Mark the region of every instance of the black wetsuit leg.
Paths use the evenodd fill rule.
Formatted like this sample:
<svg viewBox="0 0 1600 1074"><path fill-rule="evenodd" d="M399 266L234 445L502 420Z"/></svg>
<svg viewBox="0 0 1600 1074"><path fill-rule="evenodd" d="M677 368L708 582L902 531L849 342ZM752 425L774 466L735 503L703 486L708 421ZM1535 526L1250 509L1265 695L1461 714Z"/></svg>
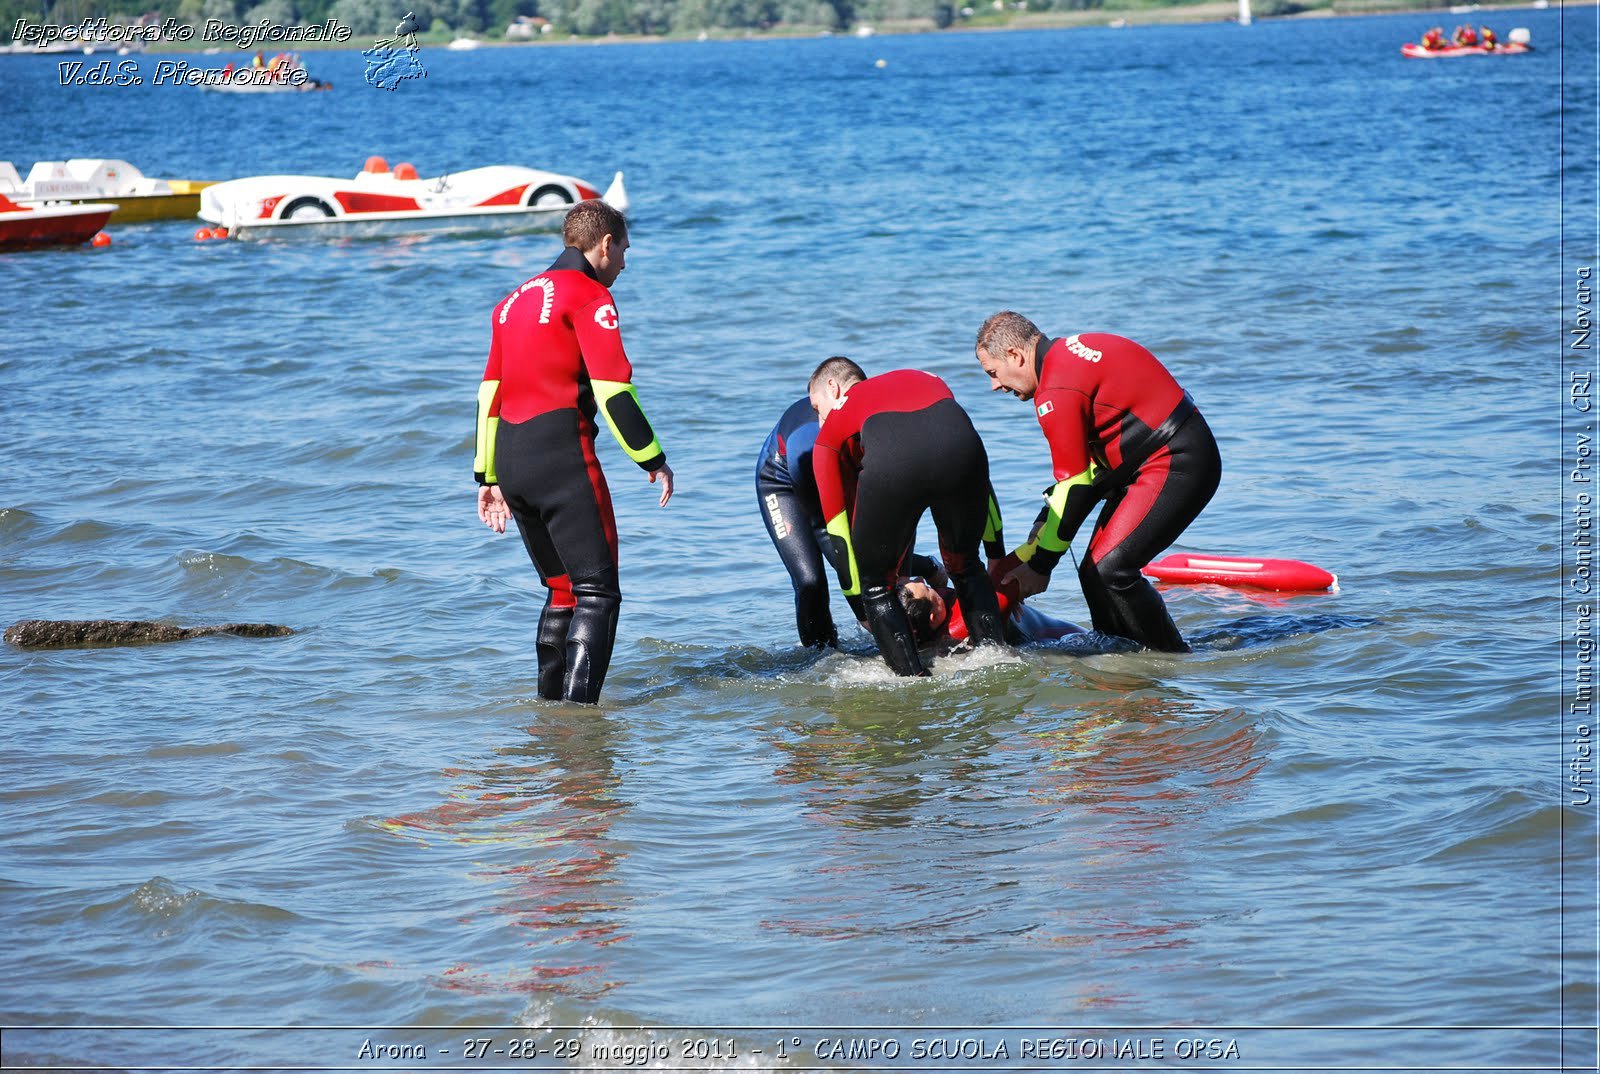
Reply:
<svg viewBox="0 0 1600 1074"><path fill-rule="evenodd" d="M1175 652L1190 651L1157 592L1140 572L1143 567L1173 543L1210 501L1220 482L1221 462L1215 439L1199 412L1190 416L1169 442L1150 456L1140 467L1131 482L1112 491L1099 516L1079 573L1095 630L1129 638L1152 650Z"/></svg>
<svg viewBox="0 0 1600 1074"><path fill-rule="evenodd" d="M617 569L616 531L608 488L593 451L593 427L574 411L555 411L519 424L501 422L496 449L501 489L533 562L549 592L537 637L540 696L587 702L596 701L610 661L621 597Z"/></svg>
<svg viewBox="0 0 1600 1074"><path fill-rule="evenodd" d="M614 568L574 584L573 591L576 601L566 642L566 672L563 684L563 696L566 700L592 704L598 701L611 658L620 606L616 572Z"/></svg>
<svg viewBox="0 0 1600 1074"><path fill-rule="evenodd" d="M756 485L759 505L766 529L790 577L794 593L796 628L801 644L812 647L837 647L837 633L829 607L830 584L824 569L822 547L810 518L791 486L765 481L758 475Z"/></svg>
<svg viewBox="0 0 1600 1074"><path fill-rule="evenodd" d="M909 621L891 586L914 539L917 523L930 501L916 444L927 436L926 421L916 421L923 411L875 414L863 429L864 465L857 484L851 527L865 620L878 645L883 659L898 676L929 675L920 657Z"/></svg>
<svg viewBox="0 0 1600 1074"><path fill-rule="evenodd" d="M566 670L566 643L573 615L573 606L558 606L553 599L548 599L539 621L536 639L539 697L546 699L562 699Z"/></svg>
<svg viewBox="0 0 1600 1074"><path fill-rule="evenodd" d="M945 418L951 433L940 446L946 480L939 495L930 503L942 555L973 646L990 641L1004 643L1008 638L992 581L978 554L988 520L988 506L991 490L987 452L964 411L952 403L954 413Z"/></svg>
<svg viewBox="0 0 1600 1074"><path fill-rule="evenodd" d="M570 583L546 526L538 512L513 510L513 518L526 550L547 590L546 602L536 632L536 649L539 697L546 699L561 699L566 666L565 659L566 635L575 603Z"/></svg>
<svg viewBox="0 0 1600 1074"><path fill-rule="evenodd" d="M879 646L880 654L891 669L899 676L925 676L931 674L922 662L913 632L903 606L894 590L884 585L863 589L862 598L866 622Z"/></svg>

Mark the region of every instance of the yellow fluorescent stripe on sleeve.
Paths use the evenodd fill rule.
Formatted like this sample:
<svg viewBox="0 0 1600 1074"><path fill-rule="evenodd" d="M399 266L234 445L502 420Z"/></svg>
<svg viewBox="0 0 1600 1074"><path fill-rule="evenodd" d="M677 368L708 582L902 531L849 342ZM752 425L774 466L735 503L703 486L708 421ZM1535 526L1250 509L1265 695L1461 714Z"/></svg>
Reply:
<svg viewBox="0 0 1600 1074"><path fill-rule="evenodd" d="M1019 562L1025 564L1030 562L1038 548L1037 540L1034 539L1017 548L1012 554L1017 558Z"/></svg>
<svg viewBox="0 0 1600 1074"><path fill-rule="evenodd" d="M499 417L490 417L490 411L501 381L481 381L478 394L477 427L474 472L484 474L485 481L492 484L497 483L495 460L496 437L499 421Z"/></svg>
<svg viewBox="0 0 1600 1074"><path fill-rule="evenodd" d="M992 493L988 499L987 512L987 520L983 540L989 542L999 540L1003 531L1003 524L997 502Z"/></svg>
<svg viewBox="0 0 1600 1074"><path fill-rule="evenodd" d="M629 457L636 463L643 463L664 453L644 413L635 388L631 383L599 380L591 380L591 384L599 409L614 437ZM634 408L651 436L649 443L637 449L631 445L618 425L610 405L612 401L622 394L630 397Z"/></svg>
<svg viewBox="0 0 1600 1074"><path fill-rule="evenodd" d="M1060 539L1060 528L1070 493L1076 487L1087 487L1093 482L1092 468L1056 483L1046 495L1049 513L1046 523L1040 530L1036 539L1039 548L1049 551L1064 552L1070 547L1070 542Z"/></svg>
<svg viewBox="0 0 1600 1074"><path fill-rule="evenodd" d="M849 576L848 580L841 578L841 589L844 596L856 596L860 594L860 580L851 536L850 527L846 512L841 511L827 523L826 529L829 534L842 541L845 547L844 560L848 566Z"/></svg>

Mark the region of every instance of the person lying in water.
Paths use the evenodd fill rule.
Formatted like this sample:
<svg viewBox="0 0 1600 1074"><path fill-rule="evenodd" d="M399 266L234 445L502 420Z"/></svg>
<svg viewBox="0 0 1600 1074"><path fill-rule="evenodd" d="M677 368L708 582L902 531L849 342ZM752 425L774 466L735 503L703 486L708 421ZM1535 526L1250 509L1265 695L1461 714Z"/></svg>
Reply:
<svg viewBox="0 0 1600 1074"><path fill-rule="evenodd" d="M967 628L953 589L937 578L909 577L896 584L896 594L904 608L914 636L920 647L946 643L960 643L968 638ZM1000 611L1005 621L1008 643L1019 644L1053 640L1084 632L1080 626L1053 617L1028 606L1020 599L1013 600L1004 590L997 590Z"/></svg>

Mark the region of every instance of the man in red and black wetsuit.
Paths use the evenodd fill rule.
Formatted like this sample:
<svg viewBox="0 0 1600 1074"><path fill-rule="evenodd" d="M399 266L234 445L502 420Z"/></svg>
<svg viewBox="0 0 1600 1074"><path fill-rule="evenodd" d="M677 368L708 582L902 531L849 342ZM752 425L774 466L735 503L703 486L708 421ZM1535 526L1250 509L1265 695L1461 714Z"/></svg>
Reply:
<svg viewBox="0 0 1600 1074"><path fill-rule="evenodd" d="M1161 598L1140 571L1193 521L1212 497L1220 481L1221 461L1212 432L1188 395L1150 352L1133 341L1111 334L1091 333L1048 340L1029 319L1008 310L990 317L979 330L975 351L995 390L1006 390L1032 403L1050 447L1055 479L1034 534L1015 554L1022 563L1008 573L1025 598L1045 589L1051 572L1096 502L1104 502L1079 573L1094 628L1163 651L1189 651Z"/></svg>
<svg viewBox="0 0 1600 1074"><path fill-rule="evenodd" d="M475 465L479 518L498 533L513 518L548 593L536 640L540 697L591 703L597 701L610 661L620 603L616 528L609 491L595 452L597 410L629 457L663 485L659 501L664 507L673 492L673 475L631 383L632 369L621 342L616 307L608 289L623 269L629 240L623 214L601 200L580 202L566 215L563 232L566 249L549 269L521 285L494 308L489 358L479 391Z"/></svg>
<svg viewBox="0 0 1600 1074"><path fill-rule="evenodd" d="M807 391L821 423L812 453L818 497L846 597L860 595L868 626L890 668L900 675L926 675L906 614L892 587L924 511L932 510L944 563L974 642L1004 641L1003 626L991 580L978 559L980 543L995 558L1003 551L1000 517L992 495L985 449L969 418L940 378L924 372L903 369L870 378L850 359L837 357L823 361L811 378Z"/></svg>
<svg viewBox="0 0 1600 1074"><path fill-rule="evenodd" d="M834 547L826 532L814 476L812 452L820 424L809 397L801 397L785 410L763 445L756 467L756 489L766 529L791 579L794 592L797 633L802 644L813 647L838 647L837 631L829 607L828 586L823 565L825 557L840 574L845 566L834 560ZM905 568L912 573L944 576L938 562L913 553L906 557ZM856 618L864 620L866 614L857 596L848 599Z"/></svg>

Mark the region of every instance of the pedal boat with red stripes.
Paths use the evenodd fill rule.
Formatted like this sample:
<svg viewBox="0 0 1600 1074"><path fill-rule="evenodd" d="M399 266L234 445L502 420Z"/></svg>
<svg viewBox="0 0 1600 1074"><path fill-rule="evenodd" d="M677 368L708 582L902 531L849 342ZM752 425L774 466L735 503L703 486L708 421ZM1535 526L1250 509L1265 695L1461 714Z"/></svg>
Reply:
<svg viewBox="0 0 1600 1074"><path fill-rule="evenodd" d="M109 203L74 204L65 202L45 202L20 204L0 193L0 249L54 245L72 245L87 242L103 228L117 206Z"/></svg>
<svg viewBox="0 0 1600 1074"><path fill-rule="evenodd" d="M494 165L421 179L411 165L399 164L391 171L382 158L372 158L363 172L351 179L280 175L251 177L218 183L201 191L199 218L226 229L231 238L250 239L301 236L372 236L440 231L559 229L566 210L581 200L601 199L625 212L628 204L621 171L603 194L575 177L520 166Z"/></svg>

